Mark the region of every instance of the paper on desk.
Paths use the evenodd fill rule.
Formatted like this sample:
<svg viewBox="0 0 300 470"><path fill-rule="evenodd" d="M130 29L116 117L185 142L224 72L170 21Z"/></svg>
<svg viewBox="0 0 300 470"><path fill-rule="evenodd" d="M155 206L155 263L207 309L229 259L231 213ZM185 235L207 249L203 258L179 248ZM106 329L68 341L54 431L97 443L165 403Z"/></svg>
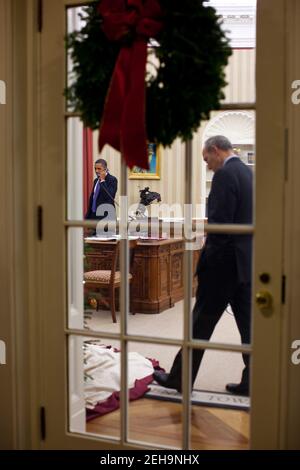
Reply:
<svg viewBox="0 0 300 470"><path fill-rule="evenodd" d="M85 240L88 241L111 241L120 240L121 238L121 236L119 235L115 235L111 237L101 237L97 236L89 237L85 237ZM142 237L136 236L131 236L131 235L127 237L129 238L127 239L131 240L135 240L140 238Z"/></svg>
<svg viewBox="0 0 300 470"><path fill-rule="evenodd" d="M86 237L85 240L90 241L115 241L116 239L116 237L100 237L95 236L91 237Z"/></svg>

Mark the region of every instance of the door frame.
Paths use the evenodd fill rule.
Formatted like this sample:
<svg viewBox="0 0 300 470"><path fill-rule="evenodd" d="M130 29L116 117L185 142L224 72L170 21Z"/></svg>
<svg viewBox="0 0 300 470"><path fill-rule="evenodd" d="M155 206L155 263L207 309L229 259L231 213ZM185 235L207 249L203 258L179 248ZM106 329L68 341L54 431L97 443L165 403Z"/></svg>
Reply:
<svg viewBox="0 0 300 470"><path fill-rule="evenodd" d="M270 449L279 448L279 435L281 400L280 388L281 376L282 318L283 232L284 200L284 165L285 143L285 84L286 78L285 12L286 4L285 0L258 0L257 8L256 91L256 186L255 199L264 203L255 205L255 234L253 298L253 347L252 374L253 378L251 398L251 447L257 449ZM269 291L273 297L274 311L272 317L264 317L256 306L254 300L255 293L263 290ZM268 285L262 283L259 278L260 273L271 273L271 279ZM270 51L270 50L276 50L276 61ZM269 398L262 401L262 393Z"/></svg>
<svg viewBox="0 0 300 470"><path fill-rule="evenodd" d="M257 223L265 229L255 236L256 244L271 240L275 250L275 255L263 250L255 254L256 272L266 271L275 265L276 269L269 286L277 313L267 320L254 308L254 356L253 373L262 378L253 381L252 391L251 448L291 448L296 441L295 433L300 414L300 404L293 399L300 388L298 369L290 365L290 344L296 329L300 339L300 328L297 309L300 301L299 290L292 282L299 275L300 251L295 240L299 230L296 201L300 202L300 192L295 170L299 169L297 154L300 142L297 130L299 110L286 101L286 93L291 79L296 79L300 69L295 39L299 39L296 18L300 20L300 11L296 1L276 0L260 0L257 5L262 14L258 15L258 39L264 34L264 43L259 44L257 52L257 153L263 155L267 149L273 160L257 162L257 196L260 200L260 188L270 177L275 163L276 173L276 191L269 185L263 200L274 221L269 227L264 221L265 207L257 207L256 214ZM1 283L1 297L6 299L7 317L0 320L7 332L9 346L12 350L10 372L11 379L6 385L6 390L16 408L14 413L3 412L7 419L6 429L12 438L7 441L10 448L47 448L40 440L39 418L40 406L47 402L61 399L54 392L48 393L42 383L44 358L40 354L44 327L40 312L48 289L45 285L37 291L36 286L43 268L42 248L36 233L36 207L44 201L43 189L40 185L40 176L43 170L39 160L42 153L40 113L45 103L36 93L36 89L41 90L41 68L40 37L36 31L36 1L0 0L0 8L9 8L8 35L17 54L10 54L7 47L5 58L11 73L8 77L14 84L14 96L20 98L7 106L7 113L11 113L6 129L0 128L1 141L7 143L7 153L12 156L11 163L4 166L5 188L16 194L11 210L4 212L5 225L14 234L1 249L5 254L10 269L6 284ZM60 447L74 449L83 444L88 448L100 449L99 441L65 434L66 438ZM52 343L59 346L52 352L57 361L64 354L64 327L62 319L56 318L63 334L52 336ZM53 214L50 202L45 206L44 251L51 228L46 225L49 218L60 219L60 214ZM23 162L26 156L26 171L25 184L20 188L14 170ZM26 93L24 93L24 82L16 77L17 69L12 70L12 55L16 66L26 69ZM287 300L283 310L281 300L283 271L287 277ZM59 229L55 233L58 252L62 252L64 235ZM271 374L262 374L257 358L263 357ZM264 339L272 328L274 340L265 348ZM25 140L17 140L13 147L9 140L10 136L19 136L20 130ZM52 107L47 116L57 116L57 111L63 113L62 109ZM289 177L285 182L286 161L284 156L288 154ZM19 374L23 365L27 375L23 383ZM264 286L255 278L254 293ZM271 400L260 401L262 390ZM288 153L286 145L286 128L289 128ZM57 427L48 428L48 434L57 433ZM50 268L50 273L55 280L58 271ZM272 60L272 49L276 50L277 60ZM47 413L56 413L58 409L49 407ZM23 261L21 267L17 260L21 252ZM51 65L53 71L59 64L54 61ZM58 138L60 148L64 148L64 142ZM54 179L53 184L61 185L61 181ZM290 34L287 48L286 31ZM59 410L67 410L64 402ZM57 136L52 133L51 137L54 143ZM54 161L51 170L57 172ZM60 175L64 175L63 161ZM43 0L47 5L54 0ZM60 149L52 148L53 155ZM24 222L20 231L20 219ZM18 348L16 338L21 339ZM59 416L65 420L64 412ZM12 301L15 294L17 302ZM286 229L283 240L284 225Z"/></svg>
<svg viewBox="0 0 300 470"><path fill-rule="evenodd" d="M299 151L300 141L299 131L300 123L300 104L293 104L292 95L295 90L292 85L294 81L300 79L300 56L299 52L300 40L299 22L300 18L300 5L297 0L287 1L286 16L286 98L285 102L286 122L285 197L284 230L284 256L283 260L285 279L285 302L283 306L282 345L282 364L281 387L282 403L280 420L281 424L280 431L280 447L284 449L300 449L300 435L299 431L300 413L300 364L295 364L292 360L292 356L295 350L292 346L293 341L300 341L300 317L299 313L300 297L299 281L300 277L300 247L299 243L300 223L299 213L300 199L300 187L299 183L300 167ZM298 346L297 358L299 362L300 351Z"/></svg>
<svg viewBox="0 0 300 470"><path fill-rule="evenodd" d="M36 32L36 0L0 0L1 49L0 56L1 79L5 79L7 93L5 106L0 107L0 138L2 166L0 192L2 204L1 209L0 253L2 268L0 287L1 306L0 323L1 339L5 336L7 352L6 365L0 366L1 394L0 406L1 422L1 434L0 449L23 449L38 448L40 442L38 404L39 377L38 344L39 333L38 328L39 307L36 294L36 262L37 258L36 231L36 206L38 199L38 189L36 167L38 139L37 129L38 111L37 94L38 72L38 38Z"/></svg>

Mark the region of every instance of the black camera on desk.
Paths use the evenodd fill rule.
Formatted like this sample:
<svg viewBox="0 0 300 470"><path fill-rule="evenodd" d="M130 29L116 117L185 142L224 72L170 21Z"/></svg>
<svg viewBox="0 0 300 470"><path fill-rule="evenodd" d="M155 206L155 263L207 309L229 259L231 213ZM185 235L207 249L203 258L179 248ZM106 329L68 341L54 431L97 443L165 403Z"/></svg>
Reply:
<svg viewBox="0 0 300 470"><path fill-rule="evenodd" d="M140 199L138 207L135 213L136 218L145 218L147 217L145 208L150 205L153 201L161 202L161 197L159 193L150 191L148 186L142 190L138 191L140 192Z"/></svg>
<svg viewBox="0 0 300 470"><path fill-rule="evenodd" d="M142 190L138 191L140 192L140 204L142 204L146 206L150 205L154 200L157 200L157 202L161 202L161 197L159 193L150 191L148 186Z"/></svg>

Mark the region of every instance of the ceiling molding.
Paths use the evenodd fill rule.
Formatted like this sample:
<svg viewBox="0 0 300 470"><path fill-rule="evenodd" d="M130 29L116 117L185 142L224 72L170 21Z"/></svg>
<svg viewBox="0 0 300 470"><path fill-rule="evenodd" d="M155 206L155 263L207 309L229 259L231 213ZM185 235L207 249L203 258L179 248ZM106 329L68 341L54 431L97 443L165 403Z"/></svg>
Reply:
<svg viewBox="0 0 300 470"><path fill-rule="evenodd" d="M256 42L256 2L249 0L243 2L219 0L209 0L211 1L205 2L206 6L211 6L215 8L222 21L222 27L230 41L231 48L255 48Z"/></svg>

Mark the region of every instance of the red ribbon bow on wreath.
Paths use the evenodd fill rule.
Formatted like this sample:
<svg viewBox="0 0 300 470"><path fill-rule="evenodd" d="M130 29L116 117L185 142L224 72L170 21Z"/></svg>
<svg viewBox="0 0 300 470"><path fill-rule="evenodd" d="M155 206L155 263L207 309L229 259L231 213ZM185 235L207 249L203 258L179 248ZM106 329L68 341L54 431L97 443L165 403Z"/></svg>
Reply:
<svg viewBox="0 0 300 470"><path fill-rule="evenodd" d="M145 117L146 96L145 83L145 77L147 54L147 42L150 37L154 37L162 30L163 24L161 20L162 16L162 10L158 0L102 0L98 7L103 20L102 29L109 40L114 41L120 40L129 34L133 34L133 42L129 45L124 45L119 54L115 67L106 99L103 117L100 125L99 146L100 153L106 143L110 144L114 149L121 151L123 157L130 168L135 165L145 169L149 169L147 146L147 139Z"/></svg>

